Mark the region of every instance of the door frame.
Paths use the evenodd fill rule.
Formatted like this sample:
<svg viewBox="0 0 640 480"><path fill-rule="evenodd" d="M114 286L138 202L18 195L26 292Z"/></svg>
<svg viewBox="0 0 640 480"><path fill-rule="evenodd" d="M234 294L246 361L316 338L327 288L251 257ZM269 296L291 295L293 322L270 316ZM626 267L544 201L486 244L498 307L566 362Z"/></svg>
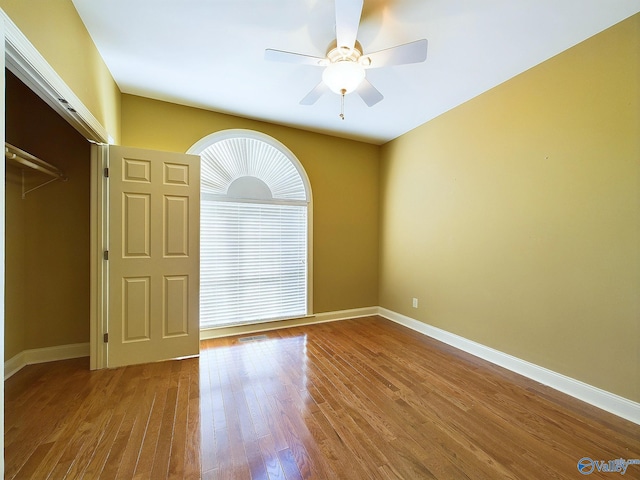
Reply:
<svg viewBox="0 0 640 480"><path fill-rule="evenodd" d="M92 370L106 367L106 348L103 342L103 324L106 318L103 297L104 270L102 257L104 249L104 233L103 223L106 191L104 187L103 166L105 148L98 147L113 142L105 127L101 124L4 11L0 7L0 20L3 24L4 42L0 50L7 68L65 120L90 142L99 146L92 148L91 162L90 239L90 336L90 366ZM4 333L4 305L3 300L0 304L0 328ZM2 200L0 217L4 226L4 204ZM4 116L4 84L3 87L3 99L0 113ZM0 398L4 405L3 385ZM2 346L4 349L4 336L2 335ZM4 267L3 255L0 266ZM2 130L4 136L4 124Z"/></svg>

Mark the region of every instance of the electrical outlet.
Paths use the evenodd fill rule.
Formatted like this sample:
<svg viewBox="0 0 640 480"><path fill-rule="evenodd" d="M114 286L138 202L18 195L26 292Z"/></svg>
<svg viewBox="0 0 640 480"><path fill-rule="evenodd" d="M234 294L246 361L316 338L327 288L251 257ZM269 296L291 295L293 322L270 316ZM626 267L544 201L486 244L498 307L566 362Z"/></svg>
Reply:
<svg viewBox="0 0 640 480"><path fill-rule="evenodd" d="M413 308L418 308L418 300L417 298L413 298L412 300L412 304Z"/></svg>

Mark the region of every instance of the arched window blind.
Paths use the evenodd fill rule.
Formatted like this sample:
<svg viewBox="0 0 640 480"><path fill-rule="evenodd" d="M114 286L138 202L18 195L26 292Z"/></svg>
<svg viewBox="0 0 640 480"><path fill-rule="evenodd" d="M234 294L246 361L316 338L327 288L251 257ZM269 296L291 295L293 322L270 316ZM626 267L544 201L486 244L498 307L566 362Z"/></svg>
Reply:
<svg viewBox="0 0 640 480"><path fill-rule="evenodd" d="M201 159L201 265L200 309L201 328L211 328L306 316L309 309L308 284L308 243L310 191L306 174L293 154L272 138L255 132L241 131L229 131L214 135L211 143L200 151Z"/></svg>

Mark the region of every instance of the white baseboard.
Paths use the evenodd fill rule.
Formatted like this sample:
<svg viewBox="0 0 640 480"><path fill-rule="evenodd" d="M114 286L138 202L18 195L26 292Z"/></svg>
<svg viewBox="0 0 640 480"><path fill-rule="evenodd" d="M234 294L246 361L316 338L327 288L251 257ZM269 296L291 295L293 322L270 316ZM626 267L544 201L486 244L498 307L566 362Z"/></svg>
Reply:
<svg viewBox="0 0 640 480"><path fill-rule="evenodd" d="M315 314L316 322L313 323L322 323L331 321L344 320L369 316L374 316L379 314L379 307L366 307L362 308L321 313Z"/></svg>
<svg viewBox="0 0 640 480"><path fill-rule="evenodd" d="M317 313L303 318L287 320L281 320L261 323L244 326L226 327L201 330L200 335L201 340L217 338L242 334L250 334L263 332L285 328L290 328L314 324L378 315L379 307L375 306L373 307L368 307L345 310L329 312Z"/></svg>
<svg viewBox="0 0 640 480"><path fill-rule="evenodd" d="M28 365L89 356L89 343L81 343L77 344L65 345L35 349L26 350L21 352L5 362L4 371L4 379L6 380L23 368Z"/></svg>
<svg viewBox="0 0 640 480"><path fill-rule="evenodd" d="M447 344L545 385L640 425L640 404L606 391L499 351L398 313L380 307L378 314L383 317Z"/></svg>

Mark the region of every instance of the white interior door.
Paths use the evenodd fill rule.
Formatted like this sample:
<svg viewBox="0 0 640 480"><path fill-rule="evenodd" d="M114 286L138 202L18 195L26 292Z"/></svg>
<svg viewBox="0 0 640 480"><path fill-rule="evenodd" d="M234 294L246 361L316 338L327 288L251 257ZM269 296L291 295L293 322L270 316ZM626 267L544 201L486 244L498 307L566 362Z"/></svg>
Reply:
<svg viewBox="0 0 640 480"><path fill-rule="evenodd" d="M200 156L109 146L109 185L108 324L107 365L113 367L195 355L199 353L199 242Z"/></svg>

